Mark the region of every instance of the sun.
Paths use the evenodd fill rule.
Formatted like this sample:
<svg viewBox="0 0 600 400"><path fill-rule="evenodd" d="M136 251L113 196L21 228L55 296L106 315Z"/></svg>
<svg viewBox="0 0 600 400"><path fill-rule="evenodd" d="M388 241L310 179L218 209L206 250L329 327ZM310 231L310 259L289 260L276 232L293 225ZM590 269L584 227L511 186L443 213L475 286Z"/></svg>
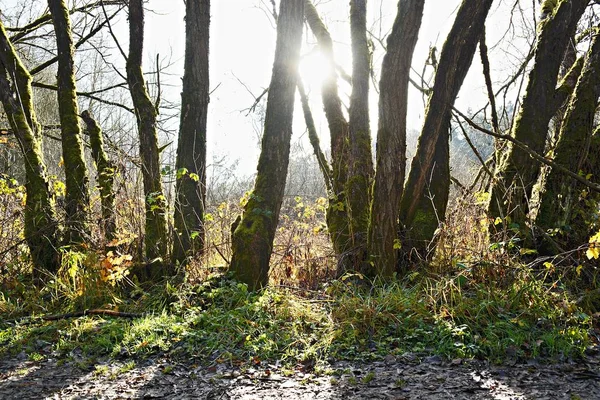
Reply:
<svg viewBox="0 0 600 400"><path fill-rule="evenodd" d="M331 77L332 73L330 64L326 58L320 50L315 49L302 56L299 67L300 76L305 86L312 88L318 88L322 85L323 81Z"/></svg>

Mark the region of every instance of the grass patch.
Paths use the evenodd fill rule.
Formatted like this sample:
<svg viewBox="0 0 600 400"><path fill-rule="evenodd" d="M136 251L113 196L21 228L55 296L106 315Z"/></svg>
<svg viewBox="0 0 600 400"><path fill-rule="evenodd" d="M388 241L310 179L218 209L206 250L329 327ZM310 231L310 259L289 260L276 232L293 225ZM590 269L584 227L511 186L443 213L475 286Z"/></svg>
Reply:
<svg viewBox="0 0 600 400"><path fill-rule="evenodd" d="M256 364L264 360L280 360L285 365L316 365L331 359L369 360L411 352L421 356L437 354L449 358L485 358L495 361L540 357L548 358L580 355L590 343L592 318L582 311L566 292L535 277L531 271L518 270L512 283L497 286L479 282L462 273L452 276L422 276L416 273L403 281L388 284L366 285L350 280L333 281L321 290L308 296L286 289L271 287L257 293L248 292L246 286L222 276L214 277L199 285L164 286L151 293L144 293L130 303L139 305L141 301L160 306L160 309L133 320L91 316L76 319L24 324L0 323L0 353L4 356L25 352L32 359L43 359L48 348L64 357L69 357L75 352L87 357L144 357L161 354L204 362L225 362L239 366Z"/></svg>

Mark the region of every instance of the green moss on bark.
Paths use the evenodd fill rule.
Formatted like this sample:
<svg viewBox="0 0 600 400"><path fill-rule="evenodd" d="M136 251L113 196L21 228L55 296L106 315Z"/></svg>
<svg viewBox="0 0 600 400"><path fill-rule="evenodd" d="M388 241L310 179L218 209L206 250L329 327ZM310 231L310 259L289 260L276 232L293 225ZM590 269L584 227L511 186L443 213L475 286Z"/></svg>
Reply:
<svg viewBox="0 0 600 400"><path fill-rule="evenodd" d="M267 285L269 268L268 267L272 249L276 224L273 213L268 210L261 207L261 202L251 199L246 205L243 217L233 233L232 240L232 246L235 250L235 265L232 261L232 269L237 279L248 284L250 288L255 289Z"/></svg>
<svg viewBox="0 0 600 400"><path fill-rule="evenodd" d="M349 139L348 178L345 185L347 200L351 244L348 267L353 270L372 276L372 270L366 259L368 225L369 221L371 186L374 174L371 150L371 141L369 115L369 85L370 81L371 57L367 38L366 17L367 9L366 0L350 0L350 18L352 58L352 90L350 98L349 119Z"/></svg>
<svg viewBox="0 0 600 400"><path fill-rule="evenodd" d="M155 280L162 277L173 275L175 271L170 263L167 221L167 212L168 208L162 185L162 177L160 171L160 158L158 148L157 123L157 111L146 89L146 85L142 70L142 61L144 34L144 12L142 0L129 0L129 30L130 42L129 55L126 66L128 83L136 114L139 139L140 156L142 160L142 173L145 198L145 251L147 262L144 275L146 280Z"/></svg>
<svg viewBox="0 0 600 400"><path fill-rule="evenodd" d="M66 221L65 243L71 245L82 244L88 240L90 231L88 222L89 210L89 180L83 152L83 145L78 116L78 108L75 83L73 54L74 50L69 13L64 0L49 0L48 2L54 27L58 52L57 94L61 127L61 139L65 172L65 184L66 188L65 201Z"/></svg>
<svg viewBox="0 0 600 400"><path fill-rule="evenodd" d="M204 251L204 242L205 238L204 223L206 188L206 145L207 117L209 101L209 44L210 0L186 2L186 46L182 96L182 106L176 164L177 175L175 213L174 217L173 262L184 263L188 256L201 255Z"/></svg>
<svg viewBox="0 0 600 400"><path fill-rule="evenodd" d="M421 259L431 259L430 245L434 244L436 231L445 218L449 194L450 182L449 147L449 137L445 134L438 138L432 166L429 171L428 178L423 193L420 198L416 200L414 215L411 220L400 220L403 225L402 250L404 260L410 257L416 252ZM405 209L400 209L400 216L407 215ZM417 165L413 164L412 168L423 168Z"/></svg>
<svg viewBox="0 0 600 400"><path fill-rule="evenodd" d="M597 100L600 95L600 39L596 35L586 55L584 65L567 108L562 126L554 153L554 162L572 171L588 175L594 180L598 179L597 172L599 155L593 146L597 138L593 137L594 118L597 105ZM578 246L587 241L592 223L589 219L594 213L596 205L593 197L583 185L551 168L544 180L545 184L540 197L540 206L536 218L536 225L555 237L551 240L544 236L541 241L540 253L555 253Z"/></svg>
<svg viewBox="0 0 600 400"><path fill-rule="evenodd" d="M317 39L318 45L326 60L328 76L324 79L321 91L323 105L330 133L331 143L331 189L329 195L329 201L326 220L330 237L338 260L338 275L343 274L352 264L350 253L352 243L348 215L348 209L346 189L350 151L349 124L342 110L342 103L338 94L338 86L336 68L333 51L333 42L331 36L313 4L310 0L305 0L305 18L311 30Z"/></svg>
<svg viewBox="0 0 600 400"><path fill-rule="evenodd" d="M40 127L35 115L32 101L31 88L31 76L25 68L9 40L2 23L0 21L0 97L9 123L15 134L25 160L26 188L25 221L24 225L25 237L33 262L33 276L36 281L42 281L48 279L47 272L55 273L60 266L60 255L58 251L58 226L55 213L54 200L48 181L40 143Z"/></svg>
<svg viewBox="0 0 600 400"><path fill-rule="evenodd" d="M539 23L533 67L529 75L528 83L523 101L512 130L511 135L537 153L543 153L546 144L549 122L565 99L564 86L556 90L559 70L569 41L575 31L577 24L587 5L587 0L578 0L566 1L562 0L554 7L552 13ZM530 236L524 228L528 224L529 201L532 197L533 188L538 179L540 167L527 153L516 146L509 144L507 152L497 165L494 182L492 186L488 211L493 219L498 217L503 219L510 216L513 223L517 223L527 235L525 239L529 241Z"/></svg>
<svg viewBox="0 0 600 400"><path fill-rule="evenodd" d="M82 112L81 116L85 123L89 137L92 154L97 170L97 179L101 202L102 223L105 239L110 242L115 236L116 228L116 224L114 212L115 208L115 195L113 187L115 176L115 167L108 157L104 149L103 133L98 123L92 116L88 110Z"/></svg>
<svg viewBox="0 0 600 400"><path fill-rule="evenodd" d="M268 95L264 130L254 189L245 207L242 217L234 231L232 241L232 249L233 253L230 268L235 277L248 285L252 291L268 284L269 263L279 214L283 198L288 167L294 105L294 96L297 84L297 76L304 9L304 0L287 0L281 2L277 31L277 41L271 81Z"/></svg>
<svg viewBox="0 0 600 400"><path fill-rule="evenodd" d="M405 187L400 206L400 223L406 231L407 237L414 228L424 235L427 227L427 235L420 237L413 244L403 243L402 253L409 254L413 247L421 253L425 248L422 244L431 242L435 231L429 223L422 227L415 226L415 216L419 213L431 214L426 221L435 220L436 224L444 220L448 197L449 183L449 173L448 148L451 108L470 67L479 41L483 32L486 18L493 0L473 1L464 0L459 9L454 23L441 52L432 93L427 106L425 120L419 139L418 146ZM420 255L424 258L428 255L424 253Z"/></svg>

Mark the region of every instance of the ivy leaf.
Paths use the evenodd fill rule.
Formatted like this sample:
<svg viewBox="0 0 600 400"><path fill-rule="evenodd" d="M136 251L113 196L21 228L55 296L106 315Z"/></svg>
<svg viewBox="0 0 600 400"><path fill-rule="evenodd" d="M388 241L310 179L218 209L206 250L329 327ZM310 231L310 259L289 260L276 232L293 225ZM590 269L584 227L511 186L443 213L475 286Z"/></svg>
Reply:
<svg viewBox="0 0 600 400"><path fill-rule="evenodd" d="M521 256L522 255L534 255L538 253L537 250L534 249L522 248L519 251Z"/></svg>
<svg viewBox="0 0 600 400"><path fill-rule="evenodd" d="M180 179L187 174L188 174L188 169L186 168L179 168L176 173L176 179Z"/></svg>

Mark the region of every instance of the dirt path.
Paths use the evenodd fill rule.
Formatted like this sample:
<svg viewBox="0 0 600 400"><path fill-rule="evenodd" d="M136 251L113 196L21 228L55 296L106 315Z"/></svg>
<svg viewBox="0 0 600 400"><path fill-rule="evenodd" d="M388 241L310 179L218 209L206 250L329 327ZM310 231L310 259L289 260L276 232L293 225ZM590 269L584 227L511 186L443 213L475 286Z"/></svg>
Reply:
<svg viewBox="0 0 600 400"><path fill-rule="evenodd" d="M174 363L164 359L149 359L135 364L130 361L85 365L85 360L62 363L49 359L39 362L27 361L24 354L14 359L0 361L0 399L7 399L139 399L377 399L570 399L600 399L600 357L596 356L577 362L568 362L552 365L540 365L535 363L495 366L484 362L456 360L444 361L434 356L420 360L410 355L397 359L389 356L385 361L361 364L340 362L332 365L330 373L319 376L297 370L290 376L277 366L263 365L241 371L224 365L202 367L192 364Z"/></svg>

